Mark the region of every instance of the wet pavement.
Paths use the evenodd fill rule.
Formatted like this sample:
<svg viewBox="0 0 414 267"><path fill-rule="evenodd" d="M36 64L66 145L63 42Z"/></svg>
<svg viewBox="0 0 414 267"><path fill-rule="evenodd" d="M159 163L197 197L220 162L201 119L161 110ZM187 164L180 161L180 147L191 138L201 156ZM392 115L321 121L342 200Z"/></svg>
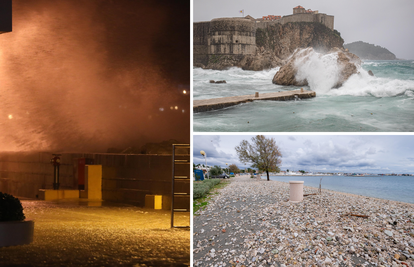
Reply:
<svg viewBox="0 0 414 267"><path fill-rule="evenodd" d="M35 221L34 241L31 245L26 245L0 248L0 266L190 266L190 229L170 229L170 212L163 210L152 210L124 204L97 201L93 202L82 200L67 200L58 202L34 200L21 200L26 218ZM176 214L175 225L189 225L189 213Z"/></svg>

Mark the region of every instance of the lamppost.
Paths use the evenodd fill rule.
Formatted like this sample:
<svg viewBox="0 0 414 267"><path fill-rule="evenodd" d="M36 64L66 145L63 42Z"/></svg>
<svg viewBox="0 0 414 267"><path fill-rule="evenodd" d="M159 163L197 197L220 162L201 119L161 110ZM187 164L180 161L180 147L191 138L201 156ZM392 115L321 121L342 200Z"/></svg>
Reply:
<svg viewBox="0 0 414 267"><path fill-rule="evenodd" d="M54 167L54 181L53 186L54 190L58 190L60 185L59 180L59 174L60 158L61 154L52 154L53 157L51 158L50 162Z"/></svg>
<svg viewBox="0 0 414 267"><path fill-rule="evenodd" d="M209 179L207 167L207 163L206 159L207 155L206 157L206 151L205 153L202 149L200 152L200 154L204 157L205 161L205 165L206 169L207 179Z"/></svg>
<svg viewBox="0 0 414 267"><path fill-rule="evenodd" d="M230 175L228 167L228 163L226 163L228 174L229 175Z"/></svg>

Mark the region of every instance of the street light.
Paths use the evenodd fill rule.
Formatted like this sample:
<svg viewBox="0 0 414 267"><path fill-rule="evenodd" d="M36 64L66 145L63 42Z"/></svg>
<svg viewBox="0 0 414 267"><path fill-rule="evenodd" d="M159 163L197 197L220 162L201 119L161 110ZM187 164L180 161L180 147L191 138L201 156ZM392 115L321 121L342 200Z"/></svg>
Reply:
<svg viewBox="0 0 414 267"><path fill-rule="evenodd" d="M229 175L230 175L228 167L228 163L226 163L228 174Z"/></svg>
<svg viewBox="0 0 414 267"><path fill-rule="evenodd" d="M200 152L200 153L205 159L205 165L206 169L207 179L209 179L208 174L207 168L207 164L206 157L207 157L206 152L205 153L202 149Z"/></svg>

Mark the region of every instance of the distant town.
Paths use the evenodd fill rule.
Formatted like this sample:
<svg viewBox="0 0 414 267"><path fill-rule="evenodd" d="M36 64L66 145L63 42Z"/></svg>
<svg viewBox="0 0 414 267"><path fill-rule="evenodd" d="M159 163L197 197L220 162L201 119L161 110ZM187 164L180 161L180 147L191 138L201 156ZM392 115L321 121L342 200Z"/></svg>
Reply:
<svg viewBox="0 0 414 267"><path fill-rule="evenodd" d="M287 175L285 176L293 175L314 176L413 176L413 174L402 174L390 173L386 174L368 173L356 173L352 172L348 173L342 172L316 172L296 171L281 171L278 173L272 173L272 175Z"/></svg>
<svg viewBox="0 0 414 267"><path fill-rule="evenodd" d="M355 176L359 177L386 176L414 176L414 174L409 174L387 173L366 173L344 172L312 172L301 170L293 171L288 169L285 171L281 170L280 172L276 172L268 173L272 176ZM203 170L204 173L210 172L210 169L215 167L210 166L204 167L206 166L202 164L198 164L192 167L195 169ZM257 170L249 168L244 169L240 169L238 173L249 173L249 174L258 172ZM223 173L228 174L233 174L237 173L232 171L222 167Z"/></svg>

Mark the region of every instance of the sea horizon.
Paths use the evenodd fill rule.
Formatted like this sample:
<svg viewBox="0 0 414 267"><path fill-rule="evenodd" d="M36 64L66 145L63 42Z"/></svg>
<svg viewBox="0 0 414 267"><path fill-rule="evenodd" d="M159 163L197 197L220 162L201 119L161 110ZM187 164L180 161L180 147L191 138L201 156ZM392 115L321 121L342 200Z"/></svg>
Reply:
<svg viewBox="0 0 414 267"><path fill-rule="evenodd" d="M278 175L276 176L269 176L270 180L284 182L295 181L299 180L304 181L304 186L313 187L316 189L319 187L320 177L322 181L321 185L322 189L326 189L338 192L347 193L364 196L414 204L414 177L410 176L337 176L333 175L313 176L284 176ZM262 179L267 179L266 175L262 175Z"/></svg>

